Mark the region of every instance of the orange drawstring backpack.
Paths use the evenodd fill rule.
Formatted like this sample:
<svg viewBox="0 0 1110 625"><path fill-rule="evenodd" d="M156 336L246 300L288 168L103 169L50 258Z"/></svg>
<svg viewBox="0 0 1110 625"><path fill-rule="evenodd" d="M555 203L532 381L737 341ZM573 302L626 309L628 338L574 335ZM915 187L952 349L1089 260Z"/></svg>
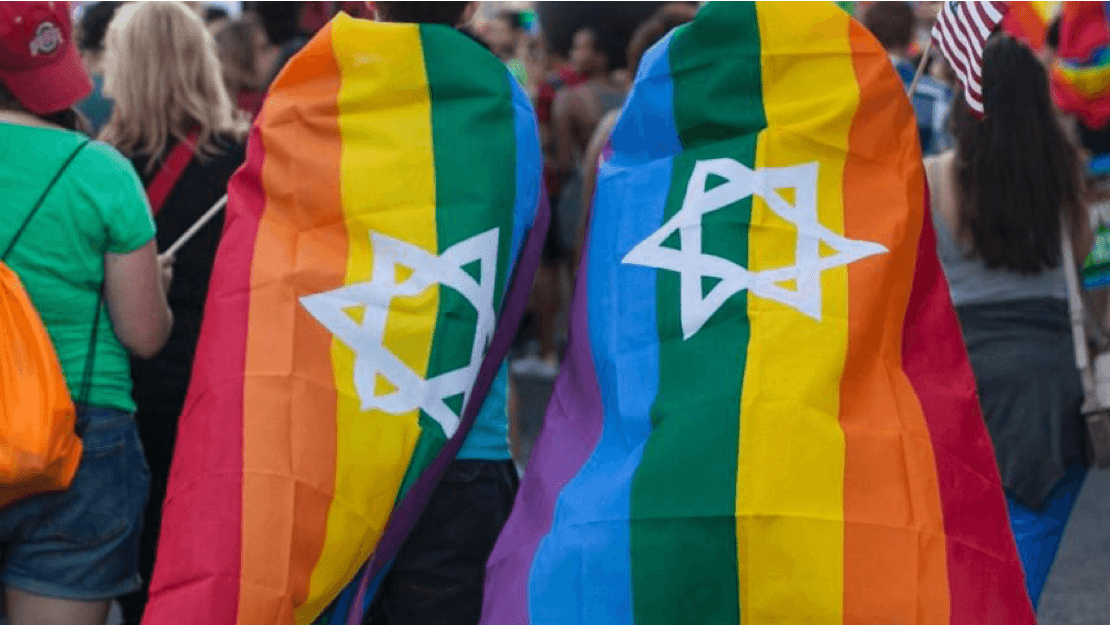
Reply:
<svg viewBox="0 0 1110 625"><path fill-rule="evenodd" d="M44 325L17 275L5 262L26 228L64 172L89 141L84 141L67 159L47 186L0 258L0 507L31 495L67 489L76 473L82 454L82 443L75 430L75 410L57 354ZM86 376L92 373L86 365Z"/></svg>

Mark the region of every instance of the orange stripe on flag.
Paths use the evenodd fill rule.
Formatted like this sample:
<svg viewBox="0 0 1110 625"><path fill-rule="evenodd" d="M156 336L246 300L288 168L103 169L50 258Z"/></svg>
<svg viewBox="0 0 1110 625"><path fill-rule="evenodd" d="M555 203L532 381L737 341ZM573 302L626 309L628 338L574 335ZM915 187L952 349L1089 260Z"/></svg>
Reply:
<svg viewBox="0 0 1110 625"><path fill-rule="evenodd" d="M885 622L921 625L943 625L950 622L944 527L930 439L920 404L902 368L902 335L921 227L924 182L919 150L906 148L917 144L913 114L896 78L885 52L859 24L853 21L849 27L855 74L862 94L850 134L850 149L844 173L845 233L848 238L874 241L893 251L848 265L850 338L841 389L841 422L845 438L844 623L858 625L896 618ZM888 215L909 214L909 222L890 223ZM863 153L860 146L884 146L883 152ZM900 183L905 171L913 182L908 192Z"/></svg>
<svg viewBox="0 0 1110 625"><path fill-rule="evenodd" d="M292 624L293 608L305 601L311 572L323 547L328 513L335 485L336 436L334 419L337 401L331 363L332 336L299 305L299 296L342 287L348 244L344 229L333 226L343 221L339 189L341 148L336 103L341 77L332 53L330 25L279 79L270 93L278 92L282 83L297 84L298 100L324 107L307 113L320 116L313 133L305 132L306 123L286 124L290 116L307 114L303 104L296 109L288 98L272 97L266 103L261 137L266 154L278 157L265 159L262 176L268 202L261 221L253 257L244 400L243 549L238 623ZM310 160L277 153L292 150L314 155ZM330 420L306 416L332 415Z"/></svg>

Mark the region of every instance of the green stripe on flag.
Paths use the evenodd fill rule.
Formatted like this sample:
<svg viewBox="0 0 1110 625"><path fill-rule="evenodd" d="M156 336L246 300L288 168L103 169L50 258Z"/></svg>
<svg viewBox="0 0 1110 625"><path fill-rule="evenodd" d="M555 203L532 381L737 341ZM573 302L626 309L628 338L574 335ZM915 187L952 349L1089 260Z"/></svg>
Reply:
<svg viewBox="0 0 1110 625"><path fill-rule="evenodd" d="M497 59L453 29L442 26L419 26L431 101L431 120L436 192L437 247L440 254L452 246L495 228L499 229L494 292L494 311L499 310L510 261L515 183L516 142L509 73ZM439 307L426 380L469 365L478 318L477 310L463 295L448 287L439 287ZM402 485L402 495L440 450L446 439L439 425L421 410L420 423L423 432ZM459 397L453 397L446 402L461 415L463 408ZM462 268L475 277L481 276L478 262Z"/></svg>
<svg viewBox="0 0 1110 625"><path fill-rule="evenodd" d="M498 59L463 35L447 26L421 26L420 30L432 103L432 120L437 208L438 242L440 251L492 228L500 229L494 301L495 310L499 309L509 267L516 186L516 138L510 74ZM441 319L445 318L442 311L450 307L441 304ZM470 338L465 336L466 350L470 347ZM440 336L437 325L436 346Z"/></svg>
<svg viewBox="0 0 1110 625"><path fill-rule="evenodd" d="M657 304L660 345L659 388L652 410L653 431L633 481L630 539L634 618L636 625L668 625L675 622L727 624L740 622L735 512L741 396L750 326L747 314L747 292L735 293L697 333L684 341L681 323L679 274L661 269L657 277ZM696 160L727 157L754 168L756 145L755 133L766 126L761 94L760 45L754 3L719 3L702 9L726 14L694 23L675 33L668 52L672 69L677 130L686 151L675 158L664 221L680 210ZM702 251L747 267L751 197L703 216ZM711 177L706 187L717 184Z"/></svg>

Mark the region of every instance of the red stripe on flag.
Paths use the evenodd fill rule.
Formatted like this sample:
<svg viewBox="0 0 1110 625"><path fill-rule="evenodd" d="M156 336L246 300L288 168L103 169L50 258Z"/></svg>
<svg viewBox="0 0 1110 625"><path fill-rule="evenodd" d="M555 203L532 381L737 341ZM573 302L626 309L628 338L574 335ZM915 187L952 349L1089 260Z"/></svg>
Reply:
<svg viewBox="0 0 1110 625"><path fill-rule="evenodd" d="M975 5L969 12L969 21L975 28L979 40L984 41L989 37L991 30L987 25L990 20L982 7Z"/></svg>
<svg viewBox="0 0 1110 625"><path fill-rule="evenodd" d="M960 12L955 12L951 21L948 25L951 32L954 36L956 44L959 48L966 63L968 82L968 86L972 88L974 92L981 92L981 82L979 81L981 61L981 56L977 57L974 53L975 45L968 39L969 35L964 28L964 24L959 20Z"/></svg>
<svg viewBox="0 0 1110 625"><path fill-rule="evenodd" d="M1000 625L1035 625L1036 619L1025 588L1024 577L1008 518L1008 513L991 441L979 409L975 382L958 322L936 251L936 239L927 199L911 294L903 329L903 365L923 408L933 446L947 542L951 624Z"/></svg>
<svg viewBox="0 0 1110 625"><path fill-rule="evenodd" d="M227 521L242 518L243 424L243 375L245 366L251 269L259 219L266 201L259 185L238 183L234 180L259 180L264 156L257 124L247 144L247 161L231 182L224 231L212 274L205 317L198 343L189 392L179 428L162 521L162 528L148 604L142 621L145 625L234 624L238 618L242 539L240 524Z"/></svg>
<svg viewBox="0 0 1110 625"><path fill-rule="evenodd" d="M971 22L968 14L970 10L957 12L957 17L965 46L970 50L971 57L974 61L973 68L980 68L982 61L982 48L986 41L986 37L980 37L979 32ZM975 72L977 79L979 74Z"/></svg>
<svg viewBox="0 0 1110 625"><path fill-rule="evenodd" d="M956 72L961 84L965 85L965 90L969 84L968 64L963 53L961 48L956 48L955 40L947 24L938 22L940 38L939 45L942 53Z"/></svg>

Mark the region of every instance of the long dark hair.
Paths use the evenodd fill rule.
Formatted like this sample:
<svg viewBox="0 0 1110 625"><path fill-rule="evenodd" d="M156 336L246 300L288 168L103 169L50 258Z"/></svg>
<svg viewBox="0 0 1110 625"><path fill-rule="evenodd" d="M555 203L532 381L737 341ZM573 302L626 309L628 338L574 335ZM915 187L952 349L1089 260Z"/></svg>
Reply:
<svg viewBox="0 0 1110 625"><path fill-rule="evenodd" d="M985 115L981 121L973 118L961 95L953 105L953 128L957 142L955 167L960 238L971 241L974 252L989 268L1007 269L1030 275L1058 265L1061 257L1060 238L1060 217L1063 210L1072 229L1078 226L1083 207L1083 185L1078 152L1060 126L1049 94L1049 85L1045 69L1029 49L1007 35L996 35L987 43L983 55L983 95Z"/></svg>

